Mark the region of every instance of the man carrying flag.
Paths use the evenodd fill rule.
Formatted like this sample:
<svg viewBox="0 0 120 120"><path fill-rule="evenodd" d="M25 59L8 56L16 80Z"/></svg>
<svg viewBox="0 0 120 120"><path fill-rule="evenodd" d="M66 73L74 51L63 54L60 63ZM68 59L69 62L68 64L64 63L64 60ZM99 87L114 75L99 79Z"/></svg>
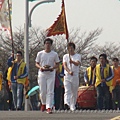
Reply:
<svg viewBox="0 0 120 120"><path fill-rule="evenodd" d="M77 93L79 85L79 66L81 63L81 55L76 53L75 52L75 44L71 42L69 42L67 47L68 51L69 54L65 54L63 57L63 63L65 76L64 77L64 86L65 90L64 99L65 109L67 110L71 109L69 110L73 111L77 108L75 108L77 97Z"/></svg>

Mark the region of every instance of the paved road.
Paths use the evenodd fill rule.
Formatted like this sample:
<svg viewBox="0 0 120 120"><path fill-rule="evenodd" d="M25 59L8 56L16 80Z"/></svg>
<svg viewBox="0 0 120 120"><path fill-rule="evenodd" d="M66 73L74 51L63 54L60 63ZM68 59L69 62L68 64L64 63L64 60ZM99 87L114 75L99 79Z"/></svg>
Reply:
<svg viewBox="0 0 120 120"><path fill-rule="evenodd" d="M103 111L105 110L101 111L91 111L87 110L89 111L77 111L73 112L67 111L56 111L52 113L54 114L48 114L44 112L36 111L0 111L0 120L120 120L120 117L119 118L119 119L111 119L117 116L120 116L120 115L120 111Z"/></svg>

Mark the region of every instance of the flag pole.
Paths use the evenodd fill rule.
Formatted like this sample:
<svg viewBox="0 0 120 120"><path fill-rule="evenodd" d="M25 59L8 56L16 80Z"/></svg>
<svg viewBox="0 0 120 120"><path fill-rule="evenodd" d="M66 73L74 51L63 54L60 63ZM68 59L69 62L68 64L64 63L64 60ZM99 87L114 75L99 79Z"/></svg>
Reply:
<svg viewBox="0 0 120 120"><path fill-rule="evenodd" d="M71 60L70 53L69 50L68 50L68 54L69 54L69 60ZM72 64L70 63L70 69L72 71ZM67 39L67 46L68 46L69 40ZM67 49L69 49L67 48Z"/></svg>
<svg viewBox="0 0 120 120"><path fill-rule="evenodd" d="M13 58L14 60L14 43L13 38L12 27L11 18L11 14L10 10L11 8L10 4L10 0L8 0L8 7L9 19L10 29L9 27L10 34L10 38L12 42L12 48Z"/></svg>
<svg viewBox="0 0 120 120"><path fill-rule="evenodd" d="M25 22L24 26L25 24L24 28L24 32L25 30L24 35L24 57L28 72L28 80L30 76L29 73L29 30L28 23L29 21L28 20L29 6L29 1L27 0L25 0ZM29 99L25 99L25 109L24 107L25 111L31 110L30 109L30 100Z"/></svg>

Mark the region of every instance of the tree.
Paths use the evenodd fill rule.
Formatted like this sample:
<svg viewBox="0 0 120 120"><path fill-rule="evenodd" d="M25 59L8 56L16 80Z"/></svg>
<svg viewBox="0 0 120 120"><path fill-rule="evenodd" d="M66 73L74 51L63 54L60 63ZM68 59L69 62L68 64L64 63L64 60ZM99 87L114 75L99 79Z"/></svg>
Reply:
<svg viewBox="0 0 120 120"><path fill-rule="evenodd" d="M94 44L94 43L97 39L101 33L102 31L101 29L97 29L88 33L87 32L81 33L80 29L79 28L75 30L73 29L72 29L69 34L70 37L69 40L70 41L74 42L76 45L76 52L82 55L82 66L86 66L85 67L89 65L89 61L88 60L90 56L89 55L91 51L91 49L95 47ZM35 66L35 59L38 51L42 50L44 48L44 44L43 44L46 37L46 32L42 30L40 29L42 28L31 28L29 32L29 54L30 62L29 69L30 79L32 82L35 78L35 75L37 75L37 71L38 71L36 67ZM11 53L12 49L11 50L12 46L11 41L9 38L10 37L5 36L4 33L1 33L0 35L1 39L1 43L2 43L0 47L1 51L1 56L2 54L1 60L3 73L5 71L4 68L7 67L6 62L8 58L8 57ZM58 54L61 60L62 60L63 55L67 53L67 48L66 50L67 44L67 40L66 40L64 35L60 35L62 36L56 36L52 37L52 35L51 38L53 38L54 42L53 43L53 48ZM13 33L14 49L15 54L17 52L15 51L22 50L23 54L24 52L24 29L20 28L17 28L16 32ZM81 68L80 73L81 71L81 77L83 77L83 72L84 72Z"/></svg>
<svg viewBox="0 0 120 120"><path fill-rule="evenodd" d="M94 51L95 56L99 57L100 54L103 53L107 54L107 58L111 66L112 59L115 57L120 58L120 48L119 50L120 46L119 44L115 44L114 42L112 43L107 43L103 46L96 45L93 49Z"/></svg>

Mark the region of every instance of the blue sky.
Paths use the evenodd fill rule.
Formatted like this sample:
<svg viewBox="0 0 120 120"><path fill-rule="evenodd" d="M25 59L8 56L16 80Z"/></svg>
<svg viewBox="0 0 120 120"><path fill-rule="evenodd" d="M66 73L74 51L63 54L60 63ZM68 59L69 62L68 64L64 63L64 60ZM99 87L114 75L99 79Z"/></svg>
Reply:
<svg viewBox="0 0 120 120"><path fill-rule="evenodd" d="M86 31L88 32L97 28L99 28L98 27L103 29L103 31L99 38L98 37L97 43L102 45L106 43L104 42L112 42L119 43L120 39L120 1L118 0L64 0L65 1L66 13L68 28L68 30L73 29L80 28L82 32ZM42 29L46 29L50 27L56 19L60 13L61 9L61 2L62 0L57 0L53 3L45 3L38 6L33 12L31 20L32 20L32 25L41 27ZM13 2L12 23L13 27L13 31L14 31L16 27L23 26L24 26L25 18L25 0L12 0ZM31 2L29 4L29 10L31 10L34 5L39 1Z"/></svg>

